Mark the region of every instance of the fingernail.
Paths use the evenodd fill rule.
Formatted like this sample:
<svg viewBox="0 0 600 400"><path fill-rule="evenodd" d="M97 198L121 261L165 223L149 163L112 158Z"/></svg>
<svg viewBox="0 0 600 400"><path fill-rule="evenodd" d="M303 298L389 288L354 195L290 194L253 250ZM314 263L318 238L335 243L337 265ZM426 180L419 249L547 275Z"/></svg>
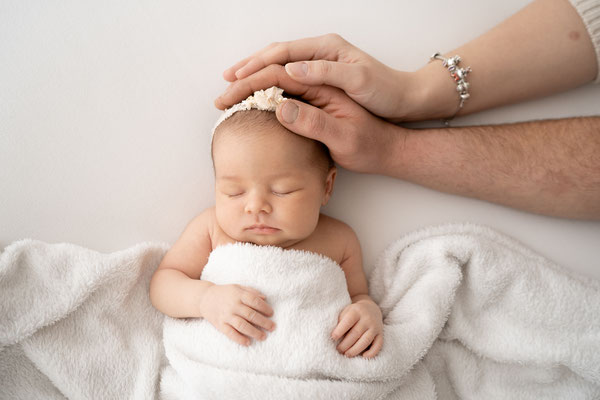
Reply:
<svg viewBox="0 0 600 400"><path fill-rule="evenodd" d="M285 68L288 74L293 76L294 77L305 77L307 74L308 65L304 62L297 62L295 63L290 63L286 64Z"/></svg>
<svg viewBox="0 0 600 400"><path fill-rule="evenodd" d="M292 101L285 101L282 107L281 111L282 119L287 123L293 123L296 119L298 115L298 106Z"/></svg>

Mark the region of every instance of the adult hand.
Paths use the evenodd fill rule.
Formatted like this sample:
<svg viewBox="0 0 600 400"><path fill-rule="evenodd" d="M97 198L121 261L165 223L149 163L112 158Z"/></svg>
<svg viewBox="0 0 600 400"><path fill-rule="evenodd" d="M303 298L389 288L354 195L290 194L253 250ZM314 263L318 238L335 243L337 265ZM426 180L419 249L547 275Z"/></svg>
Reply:
<svg viewBox="0 0 600 400"><path fill-rule="evenodd" d="M386 161L395 151L394 143L398 137L399 128L374 116L352 100L342 90L329 86L311 86L299 83L289 77L283 66L273 64L253 74L257 79L239 81L235 91L247 93L275 85L284 89L287 94L300 96L311 104L293 100L288 100L279 105L276 111L277 118L284 126L293 132L322 142L328 147L333 158L342 167L359 172L388 174ZM400 152L396 151L395 157L400 157Z"/></svg>
<svg viewBox="0 0 600 400"><path fill-rule="evenodd" d="M265 74L254 75L274 64L285 65L286 73L296 82L311 86L326 85L340 88L352 99L374 114L388 119L397 120L404 119L418 101L414 98L419 94L419 87L413 73L394 70L354 46L335 33L322 36L272 44L239 62L224 72L223 77L232 83L224 94L215 101L216 108L223 109L244 99L252 93L247 91L248 87L244 81L251 81L253 87L264 88L269 87Z"/></svg>

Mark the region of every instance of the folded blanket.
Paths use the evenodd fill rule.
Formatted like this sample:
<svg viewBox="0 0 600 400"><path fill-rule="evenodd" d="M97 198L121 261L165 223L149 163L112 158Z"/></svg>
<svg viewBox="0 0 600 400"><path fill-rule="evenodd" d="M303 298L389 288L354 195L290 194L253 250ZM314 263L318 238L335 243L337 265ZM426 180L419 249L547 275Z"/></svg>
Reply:
<svg viewBox="0 0 600 400"><path fill-rule="evenodd" d="M163 244L140 244L129 249L109 254L104 254L69 244L48 244L31 240L23 240L9 245L0 256L0 399L151 399L157 397L160 370L165 363L162 341L162 315L152 307L148 295L149 280L168 247Z"/></svg>
<svg viewBox="0 0 600 400"><path fill-rule="evenodd" d="M165 319L163 337L171 371L163 375L162 383L164 398L241 398L245 396L269 398L288 398L301 395L305 398L344 398L345 393L353 393L354 398L365 399L391 392L399 385L397 378L403 375L417 360L398 362L400 356L406 356L407 352L397 339L400 332L385 332L386 345L377 359L348 358L338 353L330 335L337 323L339 313L350 301L343 272L337 263L323 256L309 252L237 243L219 247L212 252L202 274L203 279L219 284L236 283L252 287L263 293L274 310L273 320L277 326L276 330L268 334L266 340L244 347L230 340L205 320Z"/></svg>
<svg viewBox="0 0 600 400"><path fill-rule="evenodd" d="M384 347L375 360L347 359L338 354L329 337L341 308L350 301L342 290L343 274L334 262L318 255L276 250L272 259L290 258L297 269L265 262L271 276L241 272L235 265L244 265L254 246L234 245L214 252L205 271L206 279L245 282L263 291L274 308L277 328L266 340L246 348L236 345L202 320L170 320L162 326L163 316L152 308L147 295L149 279L166 250L166 246L146 244L111 254L102 254L71 245L52 245L30 240L17 242L7 247L0 256L0 399L34 399L94 398L109 399L195 398L378 399L541 398L600 399L600 282L575 276L497 232L477 226L455 224L421 230L403 237L383 252L369 277L371 296L379 303L385 316ZM161 329L171 364L164 359ZM311 271L301 266L305 259L314 261ZM239 258L228 262L230 250Z"/></svg>

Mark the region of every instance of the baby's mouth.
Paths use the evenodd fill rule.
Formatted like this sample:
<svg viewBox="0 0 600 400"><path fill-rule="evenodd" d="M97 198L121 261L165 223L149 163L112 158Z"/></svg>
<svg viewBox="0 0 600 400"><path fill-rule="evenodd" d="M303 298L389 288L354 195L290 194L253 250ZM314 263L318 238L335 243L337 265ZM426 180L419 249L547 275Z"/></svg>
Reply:
<svg viewBox="0 0 600 400"><path fill-rule="evenodd" d="M259 234L272 234L277 232L281 230L280 229L263 224L256 224L246 228L245 230L248 231Z"/></svg>

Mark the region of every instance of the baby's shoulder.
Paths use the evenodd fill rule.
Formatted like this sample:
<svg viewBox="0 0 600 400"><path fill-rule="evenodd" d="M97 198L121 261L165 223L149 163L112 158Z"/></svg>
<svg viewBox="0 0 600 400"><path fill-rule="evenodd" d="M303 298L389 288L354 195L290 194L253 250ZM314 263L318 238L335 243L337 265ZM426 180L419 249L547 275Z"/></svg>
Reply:
<svg viewBox="0 0 600 400"><path fill-rule="evenodd" d="M354 231L349 225L344 222L321 213L314 237L313 245L319 248L320 252L327 255L339 263L348 258L350 254L360 253L360 245L357 237Z"/></svg>
<svg viewBox="0 0 600 400"><path fill-rule="evenodd" d="M321 231L322 234L329 236L333 236L338 237L341 239L348 239L356 236L355 232L349 225L342 221L324 214L320 214L319 221L317 226L317 230Z"/></svg>
<svg viewBox="0 0 600 400"><path fill-rule="evenodd" d="M213 250L218 246L231 243L235 243L236 241L225 233L218 223L216 215L216 208L213 206L206 209L196 216L194 221L199 225L210 238L211 246Z"/></svg>
<svg viewBox="0 0 600 400"><path fill-rule="evenodd" d="M188 224L183 232L182 237L191 238L189 239L200 238L207 238L211 240L211 243L214 235L216 219L214 207L211 207L204 210L200 213L195 216Z"/></svg>
<svg viewBox="0 0 600 400"><path fill-rule="evenodd" d="M206 209L201 212L197 215L190 221L189 225L198 228L196 229L210 228L214 224L216 220L215 213L215 206Z"/></svg>

